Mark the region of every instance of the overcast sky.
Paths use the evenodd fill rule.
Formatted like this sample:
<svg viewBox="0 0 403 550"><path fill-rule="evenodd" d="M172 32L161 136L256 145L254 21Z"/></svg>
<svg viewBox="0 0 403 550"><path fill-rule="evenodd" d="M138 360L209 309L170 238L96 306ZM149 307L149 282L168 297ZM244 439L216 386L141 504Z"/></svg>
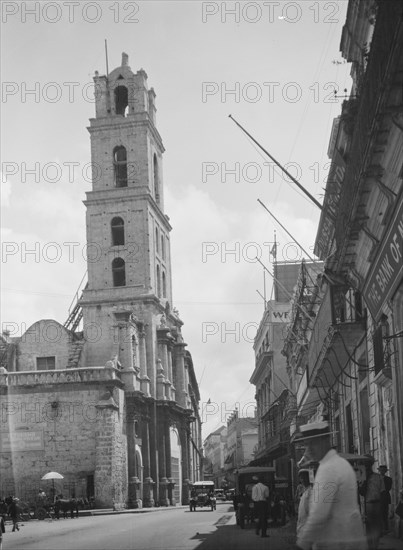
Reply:
<svg viewBox="0 0 403 550"><path fill-rule="evenodd" d="M86 128L95 112L91 81L95 71L106 74L104 39L108 42L109 71L120 65L123 50L134 73L142 67L156 93L157 125L166 149L164 160L165 210L172 224L171 243L173 279L173 303L184 322L183 334L192 355L200 387L204 437L227 421L227 416L237 405L242 415L254 413L254 388L248 381L254 369L253 339L263 312L263 272L256 255L271 269L269 250L276 229L279 243L278 260L299 260L302 256L289 237L256 201L259 197L306 250L313 247L320 210L283 176L227 116L231 113L280 163L288 164L289 170L321 202L329 163L327 151L333 118L340 114L342 100L332 97L335 86L341 92L350 86L349 67L340 56L339 45L348 1L318 2L208 2L188 1L106 2L65 2L2 2L2 120L2 261L1 266L2 328L10 328L12 337L18 335L39 319L52 318L62 323L85 270L85 192L90 190L90 140ZM272 282L267 275L266 293L269 297Z"/></svg>

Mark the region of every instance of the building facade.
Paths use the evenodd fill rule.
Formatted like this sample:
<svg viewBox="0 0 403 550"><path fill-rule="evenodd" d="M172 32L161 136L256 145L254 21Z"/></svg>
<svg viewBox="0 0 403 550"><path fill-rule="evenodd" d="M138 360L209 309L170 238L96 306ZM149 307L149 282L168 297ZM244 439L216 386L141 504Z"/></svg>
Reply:
<svg viewBox="0 0 403 550"><path fill-rule="evenodd" d="M239 417L238 410L234 410L227 421L227 435L224 453L224 464L225 478L231 488L235 486L235 471L239 468L246 466L254 459L257 447L258 437L257 420L256 415L253 417Z"/></svg>
<svg viewBox="0 0 403 550"><path fill-rule="evenodd" d="M293 310L295 309L294 292L301 278L305 278L311 287L322 262L316 264L311 262L275 262L273 267L274 277L273 287L274 291L274 299L267 302L265 311L258 329L254 344L255 358L255 368L249 381L256 386L257 415L258 419L258 447L255 459L251 464L262 466L275 466L277 477L285 478L293 485L295 467L293 455L290 448L290 429L295 419L296 407L296 398L294 389L289 377L286 358L283 354L284 338L286 337Z"/></svg>
<svg viewBox="0 0 403 550"><path fill-rule="evenodd" d="M324 417L330 421L334 430L334 445L343 453L370 454L375 459L375 467L385 463L393 480L392 492L392 509L396 507L403 482L403 227L403 59L401 53L403 46L402 7L400 2L386 2L350 0L340 46L343 57L352 64L353 84L350 97L343 103L340 117L335 121L329 147L331 164L314 251L324 261L324 268L306 308L314 313L312 322L307 327L299 310L294 312L284 347L293 386L297 396L298 423ZM304 336L302 344L292 335L299 331Z"/></svg>
<svg viewBox="0 0 403 550"><path fill-rule="evenodd" d="M61 490L67 496L94 497L97 506L134 507L188 503L188 482L200 480L202 463L201 425L198 407L200 397L192 359L181 334L182 322L172 304L172 285L169 218L164 212L164 189L162 163L164 148L156 126L155 92L148 88L146 71L131 72L126 54L122 54L122 64L105 77L94 73L96 117L90 120L93 185L85 200L87 222L88 280L80 299L64 326L52 320L40 320L18 338L1 337L0 389L3 411L1 422L1 494L15 494L27 501L37 491L42 476L51 469L64 475Z"/></svg>
<svg viewBox="0 0 403 550"><path fill-rule="evenodd" d="M225 476L224 462L225 458L225 450L227 438L227 426L222 426L207 436L203 443L204 451L205 466L204 471L204 478L214 481L216 488L227 488L228 482Z"/></svg>

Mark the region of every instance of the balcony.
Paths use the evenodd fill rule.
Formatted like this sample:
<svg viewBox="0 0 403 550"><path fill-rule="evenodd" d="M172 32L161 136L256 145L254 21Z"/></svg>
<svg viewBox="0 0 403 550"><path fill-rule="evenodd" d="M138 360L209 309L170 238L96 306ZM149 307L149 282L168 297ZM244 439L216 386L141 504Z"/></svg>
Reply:
<svg viewBox="0 0 403 550"><path fill-rule="evenodd" d="M273 351L263 351L256 359L255 368L250 379L250 384L258 385L260 377L264 375L264 373L268 371L273 360Z"/></svg>
<svg viewBox="0 0 403 550"><path fill-rule="evenodd" d="M401 20L401 9L398 2L380 2L367 66L360 89L356 115L354 116L353 131L349 153L349 157L341 193L336 222L335 233L337 248L342 249L344 241L349 238L349 226L356 207L361 198L357 191L363 181L362 174L367 168L367 154L374 140L376 131L379 126L377 122L380 112L399 108L400 97L390 92L393 81L393 73L399 71L399 64L400 56L398 47L394 48L394 43ZM387 104L385 98L393 103Z"/></svg>
<svg viewBox="0 0 403 550"><path fill-rule="evenodd" d="M303 415L318 402L324 394L319 390L323 387L325 391L336 383L358 344L364 336L366 323L360 313L359 300L353 303L351 299L351 290L338 287L328 287L316 319L308 349L307 369L301 379L297 392L298 415ZM346 303L340 298L346 298Z"/></svg>

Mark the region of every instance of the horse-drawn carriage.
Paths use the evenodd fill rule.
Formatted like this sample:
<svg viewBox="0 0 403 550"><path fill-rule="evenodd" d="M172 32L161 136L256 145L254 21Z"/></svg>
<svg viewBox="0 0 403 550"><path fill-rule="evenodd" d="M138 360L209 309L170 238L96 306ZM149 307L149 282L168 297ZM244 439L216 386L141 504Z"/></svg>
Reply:
<svg viewBox="0 0 403 550"><path fill-rule="evenodd" d="M54 503L49 499L37 498L31 501L18 501L19 516L22 521L27 521L31 519L44 520L47 518L52 519L60 519L61 515L65 518L69 516L72 518L79 516L79 508L86 508L85 500L81 498L72 498L66 499L57 497Z"/></svg>

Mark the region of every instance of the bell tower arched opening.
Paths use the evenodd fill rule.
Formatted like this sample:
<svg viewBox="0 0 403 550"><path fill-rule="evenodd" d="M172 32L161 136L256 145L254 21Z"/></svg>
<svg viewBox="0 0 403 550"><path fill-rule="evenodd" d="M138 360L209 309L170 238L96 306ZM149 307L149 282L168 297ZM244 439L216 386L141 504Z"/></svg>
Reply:
<svg viewBox="0 0 403 550"><path fill-rule="evenodd" d="M114 177L114 182L116 187L127 187L128 183L127 164L127 152L125 146L118 146L114 148L113 153Z"/></svg>
<svg viewBox="0 0 403 550"><path fill-rule="evenodd" d="M125 286L126 284L125 261L121 258L115 258L112 262L113 287Z"/></svg>
<svg viewBox="0 0 403 550"><path fill-rule="evenodd" d="M115 88L114 92L115 100L115 110L116 114L121 115L125 117L128 113L128 90L126 86L119 85Z"/></svg>
<svg viewBox="0 0 403 550"><path fill-rule="evenodd" d="M120 217L114 217L111 222L112 245L113 246L122 246L125 244L124 229L124 220Z"/></svg>

